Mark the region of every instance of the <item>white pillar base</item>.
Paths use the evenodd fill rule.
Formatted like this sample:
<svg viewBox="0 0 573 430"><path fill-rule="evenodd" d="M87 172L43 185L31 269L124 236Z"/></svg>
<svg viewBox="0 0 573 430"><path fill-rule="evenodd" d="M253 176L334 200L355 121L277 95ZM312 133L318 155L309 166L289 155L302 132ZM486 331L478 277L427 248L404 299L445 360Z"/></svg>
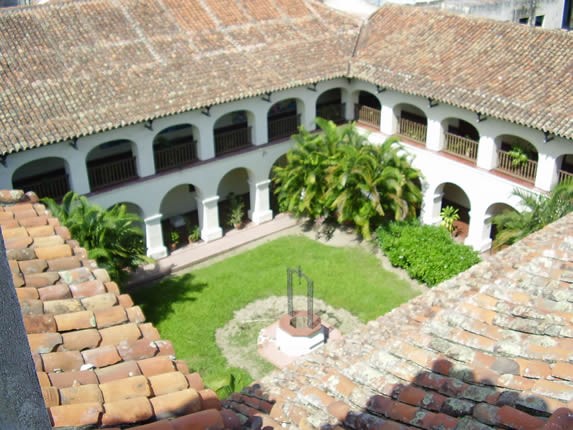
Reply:
<svg viewBox="0 0 573 430"><path fill-rule="evenodd" d="M252 222L256 224L260 224L266 222L267 222L273 219L273 211L271 210L268 210L264 211L259 211L255 212L249 211L249 217L252 221Z"/></svg>
<svg viewBox="0 0 573 430"><path fill-rule="evenodd" d="M162 214L158 214L145 218L146 240L147 256L157 259L167 256L167 249L163 242L163 237L161 225Z"/></svg>
<svg viewBox="0 0 573 430"><path fill-rule="evenodd" d="M153 248L148 248L147 251L147 256L152 258L154 259L158 259L166 257L168 254L167 249L164 245L159 247Z"/></svg>
<svg viewBox="0 0 573 430"><path fill-rule="evenodd" d="M219 196L215 196L204 199L200 195L196 195L196 199L198 203L198 207L199 223L201 227L201 239L206 242L212 241L221 238L223 235L223 231L219 224L218 206Z"/></svg>
<svg viewBox="0 0 573 430"><path fill-rule="evenodd" d="M222 228L218 227L217 228L207 229L202 229L201 232L201 239L206 242L212 241L220 238L223 236L223 232Z"/></svg>

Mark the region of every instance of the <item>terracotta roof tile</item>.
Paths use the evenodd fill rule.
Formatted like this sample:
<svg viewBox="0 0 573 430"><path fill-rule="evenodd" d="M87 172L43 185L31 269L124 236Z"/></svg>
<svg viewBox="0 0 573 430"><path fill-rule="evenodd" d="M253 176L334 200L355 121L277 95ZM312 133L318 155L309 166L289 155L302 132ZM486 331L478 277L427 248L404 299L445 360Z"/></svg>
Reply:
<svg viewBox="0 0 573 430"><path fill-rule="evenodd" d="M118 285L110 279L106 271L81 258L85 257L85 250L69 237L69 232L46 214L44 207L36 203L37 197L14 192L18 199L11 201L11 193L0 190L0 214L6 214L6 208L20 220L30 220L37 216L40 221L23 223L24 227L11 227L12 216L0 216L1 232L14 247L7 254L20 304L34 362L44 397L54 427L68 427L90 426L96 428L115 426L123 428L127 425L200 411L207 408L220 408L220 402L213 391L205 389L199 374L190 374L186 363L175 360L175 352L171 343L161 339L159 332L151 323L146 323L143 313L127 294L121 294ZM200 415L195 421L165 422L169 429L180 427L189 422L204 422L205 416ZM222 422L223 416L217 412L216 416L206 415L214 422ZM225 416L231 424L237 417L232 413ZM48 223L41 230L35 225Z"/></svg>

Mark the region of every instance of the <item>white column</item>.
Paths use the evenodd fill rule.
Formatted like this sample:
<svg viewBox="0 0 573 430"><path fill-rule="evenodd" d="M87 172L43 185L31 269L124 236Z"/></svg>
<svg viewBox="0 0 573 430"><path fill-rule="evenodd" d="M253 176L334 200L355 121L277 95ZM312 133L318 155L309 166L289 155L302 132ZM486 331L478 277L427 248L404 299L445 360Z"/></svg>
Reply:
<svg viewBox="0 0 573 430"><path fill-rule="evenodd" d="M139 177L153 176L156 173L155 168L155 164L153 148L153 136L151 131L149 135L139 138L135 144L136 150L136 158L137 172Z"/></svg>
<svg viewBox="0 0 573 430"><path fill-rule="evenodd" d="M144 219L146 231L146 238L147 256L157 259L167 256L167 249L164 244L161 224L162 214L157 214Z"/></svg>
<svg viewBox="0 0 573 430"><path fill-rule="evenodd" d="M427 148L435 151L439 151L443 149L444 142L442 129L441 124L439 121L428 118L427 130L426 145Z"/></svg>
<svg viewBox="0 0 573 430"><path fill-rule="evenodd" d="M218 205L219 196L215 196L204 199L200 196L196 196L197 203L197 207L199 219L199 224L201 228L201 239L206 242L221 238L223 234L222 229L219 224Z"/></svg>
<svg viewBox="0 0 573 430"><path fill-rule="evenodd" d="M475 250L479 252L485 251L491 247L491 240L489 237L491 226L491 217L486 215L483 211L474 209L469 212L470 221L468 235L464 242L464 244L471 247Z"/></svg>
<svg viewBox="0 0 573 430"><path fill-rule="evenodd" d="M423 224L432 225L439 225L441 221L440 213L443 194L442 192L427 192L424 194L423 201L422 212L420 217L422 220Z"/></svg>
<svg viewBox="0 0 573 430"><path fill-rule="evenodd" d="M260 105L256 107L258 108L253 110L254 120L254 125L252 131L252 144L256 146L265 144L269 142L268 133L268 110L272 105L272 103L266 102L261 100Z"/></svg>
<svg viewBox="0 0 573 430"><path fill-rule="evenodd" d="M344 118L349 121L354 119L354 99L351 91L349 88L344 91L342 91L341 96L341 101L344 105Z"/></svg>
<svg viewBox="0 0 573 430"><path fill-rule="evenodd" d="M537 172L535 180L535 187L545 191L550 191L553 186L557 183L558 177L557 168L557 164L556 159L552 156L546 153L538 153L538 159Z"/></svg>
<svg viewBox="0 0 573 430"><path fill-rule="evenodd" d="M477 167L479 167L487 170L491 170L497 167L497 154L495 142L493 137L487 136L481 136L479 142L477 160Z"/></svg>
<svg viewBox="0 0 573 430"><path fill-rule="evenodd" d="M249 181L250 193L250 208L248 215L251 220L256 224L259 224L271 220L273 216L272 210L270 210L269 193L269 186L271 181L267 179L259 182Z"/></svg>
<svg viewBox="0 0 573 430"><path fill-rule="evenodd" d="M79 194L86 194L90 192L89 179L85 154L76 150L72 155L67 157L68 176L69 180L70 189Z"/></svg>
<svg viewBox="0 0 573 430"><path fill-rule="evenodd" d="M215 157L215 149L214 136L213 121L205 121L198 125L199 129L199 139L197 145L197 156L199 160L205 160L210 159Z"/></svg>
<svg viewBox="0 0 573 430"><path fill-rule="evenodd" d="M315 121L316 115L316 102L317 98L315 96L311 101L307 101L304 106L304 109L301 116L301 124L308 130L313 130L317 128Z"/></svg>
<svg viewBox="0 0 573 430"><path fill-rule="evenodd" d="M385 105L381 105L381 118L380 131L387 136L389 136L396 133L397 131L395 126L396 124L394 113L392 107Z"/></svg>

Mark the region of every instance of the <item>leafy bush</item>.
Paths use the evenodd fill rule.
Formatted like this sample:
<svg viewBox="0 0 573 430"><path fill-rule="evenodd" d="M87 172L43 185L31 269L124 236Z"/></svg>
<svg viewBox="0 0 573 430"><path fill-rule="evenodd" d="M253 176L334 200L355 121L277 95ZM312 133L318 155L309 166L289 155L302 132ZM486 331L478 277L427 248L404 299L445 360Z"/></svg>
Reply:
<svg viewBox="0 0 573 430"><path fill-rule="evenodd" d="M393 222L377 230L379 245L390 261L392 265L405 269L411 277L431 286L436 285L466 270L480 261L478 254L469 247L454 242L445 228L435 226L421 225L418 221L412 222Z"/></svg>

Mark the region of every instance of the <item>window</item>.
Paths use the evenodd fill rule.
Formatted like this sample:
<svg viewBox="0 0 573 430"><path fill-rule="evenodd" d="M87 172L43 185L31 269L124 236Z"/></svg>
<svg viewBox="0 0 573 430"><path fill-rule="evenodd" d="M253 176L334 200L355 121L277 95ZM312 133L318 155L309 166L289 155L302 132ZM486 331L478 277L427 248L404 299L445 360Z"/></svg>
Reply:
<svg viewBox="0 0 573 430"><path fill-rule="evenodd" d="M527 17L522 17L524 18L519 18L519 21L517 21L521 24L523 24L527 25L529 21L529 18Z"/></svg>
<svg viewBox="0 0 573 430"><path fill-rule="evenodd" d="M535 17L535 26L538 27L542 27L543 25L544 19L544 15L540 15Z"/></svg>

